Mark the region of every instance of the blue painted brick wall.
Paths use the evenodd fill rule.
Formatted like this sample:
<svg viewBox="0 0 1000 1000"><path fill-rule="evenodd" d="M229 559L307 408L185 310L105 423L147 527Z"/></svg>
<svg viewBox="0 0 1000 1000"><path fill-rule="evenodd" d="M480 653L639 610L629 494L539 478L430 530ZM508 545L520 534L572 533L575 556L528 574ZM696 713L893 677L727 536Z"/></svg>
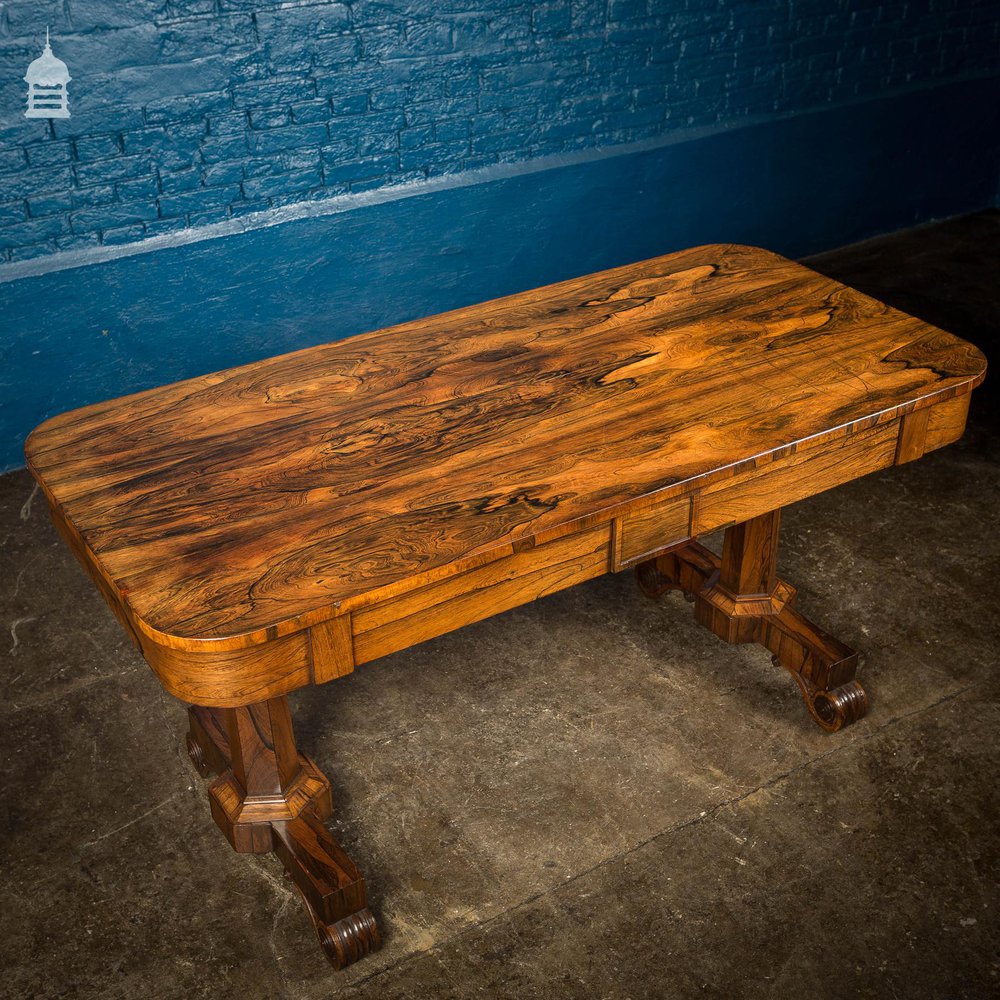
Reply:
<svg viewBox="0 0 1000 1000"><path fill-rule="evenodd" d="M11 0L0 5L0 260L19 260L83 246L121 243L288 204L531 158L653 139L681 129L723 127L995 70L1000 49L1000 2L947 0L568 0L532 4L491 0L354 0L350 2L271 2L260 0ZM38 53L48 23L55 51L70 67L71 120L53 122L24 120L24 69Z"/></svg>

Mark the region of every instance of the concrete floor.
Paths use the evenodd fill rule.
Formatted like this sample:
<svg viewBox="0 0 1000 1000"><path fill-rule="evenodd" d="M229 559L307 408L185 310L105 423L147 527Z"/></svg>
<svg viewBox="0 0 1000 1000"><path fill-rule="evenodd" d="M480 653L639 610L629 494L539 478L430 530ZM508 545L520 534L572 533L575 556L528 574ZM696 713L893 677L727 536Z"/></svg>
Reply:
<svg viewBox="0 0 1000 1000"><path fill-rule="evenodd" d="M307 918L274 859L235 855L209 817L205 789L183 752L184 708L162 691L50 525L26 472L0 477L0 636L2 795L0 799L0 995L7 997L306 998L587 997L959 998L999 995L1000 705L994 674L1000 640L997 515L1000 463L995 378L976 394L969 435L956 446L803 502L785 513L781 573L799 586L802 609L868 655L861 675L873 702L868 717L839 735L825 735L810 721L792 680L758 648L727 647L693 622L689 605L675 595L654 604L640 595L630 574L606 577L361 668L349 678L292 696L299 739L333 781L337 807L333 828L366 875L384 950L339 975L323 962ZM993 349L1000 326L1000 212L918 229L825 255L812 265Z"/></svg>

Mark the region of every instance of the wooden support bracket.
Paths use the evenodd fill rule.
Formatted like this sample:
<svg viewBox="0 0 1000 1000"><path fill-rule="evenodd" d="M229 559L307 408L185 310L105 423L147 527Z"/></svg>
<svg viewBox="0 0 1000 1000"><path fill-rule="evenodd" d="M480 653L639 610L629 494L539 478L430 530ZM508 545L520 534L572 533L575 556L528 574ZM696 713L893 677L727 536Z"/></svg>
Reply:
<svg viewBox="0 0 1000 1000"><path fill-rule="evenodd" d="M758 642L772 653L773 662L786 668L795 678L813 718L823 728L832 733L864 716L868 707L867 696L856 678L859 654L823 631L793 608L796 590L776 576L775 570L780 514L777 510L726 529L722 559L695 541L637 566L637 577L641 590L653 599L670 589L679 589L694 603L696 620L730 643Z"/></svg>
<svg viewBox="0 0 1000 1000"><path fill-rule="evenodd" d="M364 881L354 864L322 823L333 813L329 782L311 759L296 750L287 699L280 697L246 707L225 709L194 706L189 709L188 751L201 776L218 775L208 790L213 817L236 851L243 853L276 853L299 892L313 922L326 957L339 970L382 946L378 929L367 904Z"/></svg>

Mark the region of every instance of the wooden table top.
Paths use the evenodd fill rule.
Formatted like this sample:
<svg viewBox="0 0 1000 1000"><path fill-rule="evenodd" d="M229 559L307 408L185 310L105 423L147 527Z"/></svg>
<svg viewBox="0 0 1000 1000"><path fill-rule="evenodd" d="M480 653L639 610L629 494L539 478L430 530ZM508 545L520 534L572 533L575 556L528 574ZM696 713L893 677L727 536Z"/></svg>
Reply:
<svg viewBox="0 0 1000 1000"><path fill-rule="evenodd" d="M985 377L985 358L970 344L779 256L751 247L722 245L695 248L83 408L49 419L31 434L25 453L55 512L146 634L177 649L259 642L309 626L340 610L488 561L497 548L517 551L705 483L754 458L868 426L970 391Z"/></svg>

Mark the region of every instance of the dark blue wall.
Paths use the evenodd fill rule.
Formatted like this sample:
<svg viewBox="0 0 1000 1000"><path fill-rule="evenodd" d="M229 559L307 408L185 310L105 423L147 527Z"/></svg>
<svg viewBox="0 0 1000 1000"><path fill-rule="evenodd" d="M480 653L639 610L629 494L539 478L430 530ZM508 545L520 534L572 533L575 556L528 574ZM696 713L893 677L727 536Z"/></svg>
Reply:
<svg viewBox="0 0 1000 1000"><path fill-rule="evenodd" d="M287 204L544 156L640 141L695 128L719 127L795 113L995 70L1000 49L1000 0L558 0L531 4L512 0L297 0L6 0L0 14L0 263L98 244L116 245ZM70 68L71 119L53 122L23 119L25 67L39 52L48 23L55 51Z"/></svg>
<svg viewBox="0 0 1000 1000"><path fill-rule="evenodd" d="M996 202L1000 167L999 0L579 0L539 3L493 0L356 0L349 2L254 0L8 0L0 8L0 470L19 466L25 434L48 415L77 405L700 242L743 240L795 255ZM72 74L70 120L25 120L23 70L39 52L46 23Z"/></svg>

